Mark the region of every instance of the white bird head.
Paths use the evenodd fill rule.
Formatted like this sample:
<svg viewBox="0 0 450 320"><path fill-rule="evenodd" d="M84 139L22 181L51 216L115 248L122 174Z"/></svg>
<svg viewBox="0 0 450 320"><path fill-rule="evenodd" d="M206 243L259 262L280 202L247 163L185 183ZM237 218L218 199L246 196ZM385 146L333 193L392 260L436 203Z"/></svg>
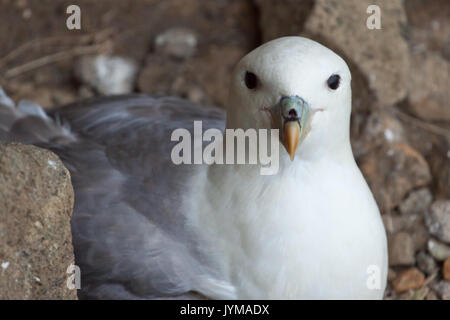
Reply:
<svg viewBox="0 0 450 320"><path fill-rule="evenodd" d="M342 58L329 49L314 41L301 37L284 37L266 43L257 48L241 59L233 71L227 118L227 128L279 129L281 141L287 152L281 150L280 157L290 157L293 161L295 154L299 157L323 156L327 153L349 148L349 127L351 108L351 76L348 66Z"/></svg>

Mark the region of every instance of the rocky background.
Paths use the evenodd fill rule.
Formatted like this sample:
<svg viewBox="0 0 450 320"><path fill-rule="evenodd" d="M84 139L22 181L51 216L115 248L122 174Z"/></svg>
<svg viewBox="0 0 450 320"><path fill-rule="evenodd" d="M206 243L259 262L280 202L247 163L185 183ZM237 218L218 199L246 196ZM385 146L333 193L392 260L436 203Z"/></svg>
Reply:
<svg viewBox="0 0 450 320"><path fill-rule="evenodd" d="M74 261L70 223L74 199L74 195L69 172L64 166L57 156L49 151L26 145L0 142L0 295L0 299L77 299L76 290L69 290L67 286L67 269Z"/></svg>
<svg viewBox="0 0 450 320"><path fill-rule="evenodd" d="M389 284L385 299L450 299L450 105L449 100L450 44L450 2L446 0L214 0L150 0L128 1L0 0L0 20L4 27L0 29L0 84L14 100L30 99L47 108L55 108L78 99L98 95L133 92L182 96L193 101L224 107L226 103L228 78L234 64L250 50L267 40L286 35L303 35L319 41L341 55L350 66L353 77L352 145L355 156L376 197L388 233L390 261ZM67 209L72 196L67 187L67 173L56 159L42 151L37 162L5 160L4 148L11 148L11 158L24 148L24 157L34 157L36 150L14 145L0 146L0 240L7 247L0 246L0 298L17 298L16 294L3 292L4 288L22 291L23 297L50 298L69 298L74 296L55 287L61 280L66 267L73 259L67 225L70 214ZM56 186L65 190L50 217L27 207L28 198L2 198L4 180L23 175L31 179L26 170L38 165L43 170L58 170L61 174L53 184L40 177L25 188ZM66 27L66 7L77 3L81 8L81 30L68 31ZM55 260L33 262L32 253L39 253L42 247L64 265L49 270L60 270L52 275L34 264L55 264ZM366 27L367 7L375 3L381 7L381 30L370 30ZM4 201L8 210L16 203L16 221L8 221L3 212ZM41 231L42 243L27 247L27 235L32 236ZM40 195L32 201L54 202L54 195ZM66 216L65 227L59 228L60 215ZM48 169L48 158L56 163L56 169ZM7 226L20 228L8 235ZM25 218L34 224L18 226ZM14 163L14 169L4 163ZM17 281L23 285L17 290Z"/></svg>

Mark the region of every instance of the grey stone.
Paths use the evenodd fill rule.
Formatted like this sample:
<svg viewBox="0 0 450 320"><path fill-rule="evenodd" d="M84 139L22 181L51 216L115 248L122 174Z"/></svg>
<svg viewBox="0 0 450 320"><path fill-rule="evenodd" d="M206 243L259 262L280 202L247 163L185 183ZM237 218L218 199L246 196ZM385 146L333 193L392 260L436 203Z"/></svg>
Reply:
<svg viewBox="0 0 450 320"><path fill-rule="evenodd" d="M418 264L419 269L429 275L433 273L437 268L437 265L434 259L424 251L420 251L416 256L417 266Z"/></svg>
<svg viewBox="0 0 450 320"><path fill-rule="evenodd" d="M91 87L99 93L104 95L115 94L122 94L129 93L133 91L134 84L137 73L137 68L136 63L132 60L127 58L116 56L99 55L97 56L86 56L81 58L76 64L75 74L78 78L80 82Z"/></svg>
<svg viewBox="0 0 450 320"><path fill-rule="evenodd" d="M197 38L193 31L185 28L173 28L165 31L157 36L156 37L154 43L156 52L161 53L168 56L180 59L186 59L190 57L195 53L197 45Z"/></svg>
<svg viewBox="0 0 450 320"><path fill-rule="evenodd" d="M437 293L440 298L444 300L450 300L450 282L448 281L442 280L432 285L433 290Z"/></svg>
<svg viewBox="0 0 450 320"><path fill-rule="evenodd" d="M448 246L434 239L429 239L427 245L428 252L438 261L442 261L450 257L450 246Z"/></svg>
<svg viewBox="0 0 450 320"><path fill-rule="evenodd" d="M31 146L14 143L0 143L0 295L0 299L77 299L76 290L70 290L66 285L68 275L67 269L74 261L70 222L73 206L74 196L69 172L56 155L47 150Z"/></svg>
<svg viewBox="0 0 450 320"><path fill-rule="evenodd" d="M426 223L428 227L429 232L443 242L450 243L450 200L438 200L432 204L428 214L426 216Z"/></svg>
<svg viewBox="0 0 450 320"><path fill-rule="evenodd" d="M424 214L429 208L432 201L432 194L428 188L421 188L410 192L407 196L402 202L399 209L402 214Z"/></svg>

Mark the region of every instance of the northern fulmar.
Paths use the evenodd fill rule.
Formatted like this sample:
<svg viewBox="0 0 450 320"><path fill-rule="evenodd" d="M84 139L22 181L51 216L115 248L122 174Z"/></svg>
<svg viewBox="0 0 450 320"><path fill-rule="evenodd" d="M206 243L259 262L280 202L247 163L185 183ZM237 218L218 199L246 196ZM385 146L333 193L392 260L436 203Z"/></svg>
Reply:
<svg viewBox="0 0 450 320"><path fill-rule="evenodd" d="M72 104L46 114L37 107L14 107L4 102L0 108L0 138L36 144L57 153L71 173L75 194L72 228L76 264L81 268L82 283L79 298L98 299L179 299L198 298L221 299L382 299L387 277L387 254L386 237L380 214L371 192L355 162L350 145L351 75L348 66L341 57L317 42L301 37L284 37L266 43L252 51L239 62L232 73L227 112L203 106L176 97L156 97L140 94L97 98ZM194 121L202 121L202 129L280 129L279 171L272 175L261 175L260 165L194 164L175 164L170 157L176 142L170 138L175 129L184 128L193 133Z"/></svg>

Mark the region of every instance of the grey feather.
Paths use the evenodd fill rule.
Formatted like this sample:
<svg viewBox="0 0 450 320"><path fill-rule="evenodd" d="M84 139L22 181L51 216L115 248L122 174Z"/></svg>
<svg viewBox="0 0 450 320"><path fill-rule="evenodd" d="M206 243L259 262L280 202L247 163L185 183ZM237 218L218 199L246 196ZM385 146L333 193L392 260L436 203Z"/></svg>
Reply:
<svg viewBox="0 0 450 320"><path fill-rule="evenodd" d="M155 98L145 95L129 95L95 99L66 106L49 115L54 119L62 119L70 125L70 132L59 123L36 115L19 118L11 125L10 135L52 150L57 153L71 172L75 193L75 205L72 220L72 229L76 263L81 267L82 279L81 298L137 299L160 298L191 298L199 297L195 291L195 280L204 277L221 280L221 275L201 251L196 235L188 233L184 227L186 218L181 201L181 195L188 196L191 189L190 180L203 166L175 166L170 159L171 148L177 143L170 141L171 131L177 128L186 128L192 132L194 120L203 120L203 128L224 128L225 112L215 108L205 108L177 98Z"/></svg>

